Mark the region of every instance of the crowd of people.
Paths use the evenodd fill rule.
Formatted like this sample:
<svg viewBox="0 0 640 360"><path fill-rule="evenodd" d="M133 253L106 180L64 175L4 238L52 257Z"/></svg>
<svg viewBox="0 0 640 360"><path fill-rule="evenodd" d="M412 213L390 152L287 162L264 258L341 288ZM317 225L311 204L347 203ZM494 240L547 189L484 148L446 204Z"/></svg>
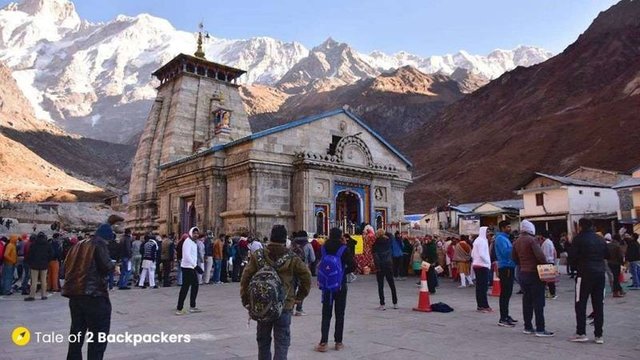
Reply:
<svg viewBox="0 0 640 360"><path fill-rule="evenodd" d="M335 316L334 349L342 350L348 284L357 278L355 274L376 273L380 311L386 310L385 281L389 287L393 309L399 308L396 282L419 276L426 262L429 293L435 293L440 281L447 279L460 282L459 288L474 286L477 312L494 313L486 297L495 272L500 281L499 326L515 327L517 322L508 310L515 283L519 284L522 297L523 332L541 337L555 335L546 328L544 314L545 298L557 299L555 282L541 279L538 266L548 264L558 266L561 258L567 260L567 272L575 281L576 334L569 340L578 342L589 341L586 334L587 302L590 297L593 309L591 315L596 343L603 343L603 299L607 276L614 297L626 296L619 279L622 266L626 264L632 279L630 290L640 289L640 246L637 235L621 231L613 235L597 233L588 219L581 219L579 234L570 240L564 234L556 238L546 232L537 232L533 223L523 220L518 230L512 231L510 223L503 221L495 227L480 227L477 235L441 238L436 236L410 237L365 227L360 252L356 253L357 241L337 228L331 229L327 240L314 236L311 240L305 230L289 234L282 224L274 226L269 239L202 232L196 227L179 237L149 234L133 235L127 229L118 241L111 226L123 219L113 215L90 236L72 236L56 233L50 238L42 232L31 235L0 237L0 252L2 261L0 290L4 296L20 290L27 301L35 301L37 290L44 301L48 292L62 291L63 296L68 296L72 322L71 332L109 332L111 308L108 291L116 287L125 291L135 286L157 288L156 277L164 288L175 284L180 287L175 315L201 312L196 305L199 285L240 282L242 304L258 322L257 337L260 359L271 359L271 341L275 344L274 359L286 359L290 338L291 316L304 316L303 303L311 288L311 277L316 276L322 295L322 317L320 341L314 348L320 353L328 350L328 337L331 319ZM88 349L90 358L101 358L107 343L90 343ZM82 344L69 344L69 358L78 358ZM188 310L183 304L190 293Z"/></svg>

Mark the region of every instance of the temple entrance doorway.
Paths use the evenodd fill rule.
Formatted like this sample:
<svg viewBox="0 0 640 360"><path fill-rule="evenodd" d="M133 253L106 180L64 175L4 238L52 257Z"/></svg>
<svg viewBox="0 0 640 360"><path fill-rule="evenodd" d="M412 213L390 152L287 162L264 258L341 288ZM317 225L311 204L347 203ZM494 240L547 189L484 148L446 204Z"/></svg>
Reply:
<svg viewBox="0 0 640 360"><path fill-rule="evenodd" d="M362 213L362 201L357 193L347 190L339 193L336 198L336 222L343 231L354 234L363 220Z"/></svg>

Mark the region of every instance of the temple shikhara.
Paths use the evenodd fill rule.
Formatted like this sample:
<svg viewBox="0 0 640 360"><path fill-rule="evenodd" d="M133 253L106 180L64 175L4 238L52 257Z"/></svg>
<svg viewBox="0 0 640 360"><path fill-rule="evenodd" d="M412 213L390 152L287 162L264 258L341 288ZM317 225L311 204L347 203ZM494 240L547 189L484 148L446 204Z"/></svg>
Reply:
<svg viewBox="0 0 640 360"><path fill-rule="evenodd" d="M130 197L128 227L137 232L156 231L162 234L185 233L192 225L218 233L248 232L260 236L267 236L273 224L284 224L290 230L305 230L311 233L327 234L330 226L339 226L352 233L366 223L378 228L402 219L404 215L404 190L411 182L411 162L354 114L343 108L294 121L253 134L239 92L238 79L244 71L205 60L200 44L194 56L180 54L152 74L159 79L158 94L148 116L134 161L129 193Z"/></svg>

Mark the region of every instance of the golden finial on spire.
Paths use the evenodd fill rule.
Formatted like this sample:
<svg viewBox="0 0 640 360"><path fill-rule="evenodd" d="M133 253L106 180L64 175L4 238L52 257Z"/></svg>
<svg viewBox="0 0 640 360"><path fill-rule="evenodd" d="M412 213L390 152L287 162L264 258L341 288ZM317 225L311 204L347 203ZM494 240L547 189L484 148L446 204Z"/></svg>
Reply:
<svg viewBox="0 0 640 360"><path fill-rule="evenodd" d="M205 54L202 47L203 41L203 32L204 26L202 20L199 24L198 38L197 41L197 49L193 56L195 56L202 59L206 59ZM207 38L209 37L208 33L204 36Z"/></svg>

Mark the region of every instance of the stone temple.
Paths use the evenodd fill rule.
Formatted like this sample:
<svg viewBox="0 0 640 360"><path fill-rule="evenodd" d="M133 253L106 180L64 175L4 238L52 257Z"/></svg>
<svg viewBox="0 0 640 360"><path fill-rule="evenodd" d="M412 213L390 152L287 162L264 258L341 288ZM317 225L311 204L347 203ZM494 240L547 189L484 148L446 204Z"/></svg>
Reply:
<svg viewBox="0 0 640 360"><path fill-rule="evenodd" d="M352 232L367 222L378 228L402 219L404 215L404 190L411 182L411 163L398 151L356 116L344 108L301 119L259 132L252 133L236 81L245 71L207 61L200 50L193 56L180 54L152 74L160 80L157 97L153 104L140 140L132 171L127 227L135 232L156 231L162 234L185 233L192 226L227 234L244 232L267 237L273 224L283 224L290 230L305 230L311 233L327 234L330 227L339 226Z"/></svg>

